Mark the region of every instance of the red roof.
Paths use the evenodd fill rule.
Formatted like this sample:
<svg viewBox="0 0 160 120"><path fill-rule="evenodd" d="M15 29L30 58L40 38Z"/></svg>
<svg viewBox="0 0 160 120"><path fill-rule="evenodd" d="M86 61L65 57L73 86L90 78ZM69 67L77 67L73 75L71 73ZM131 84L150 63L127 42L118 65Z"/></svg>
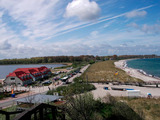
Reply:
<svg viewBox="0 0 160 120"><path fill-rule="evenodd" d="M6 76L9 77L15 77L15 76L24 81L25 80L31 79L33 78L29 75L31 74L35 77L41 76L48 73L49 72L51 71L46 67L44 66L41 67L37 68L19 68L12 72L13 73L8 73L10 74Z"/></svg>

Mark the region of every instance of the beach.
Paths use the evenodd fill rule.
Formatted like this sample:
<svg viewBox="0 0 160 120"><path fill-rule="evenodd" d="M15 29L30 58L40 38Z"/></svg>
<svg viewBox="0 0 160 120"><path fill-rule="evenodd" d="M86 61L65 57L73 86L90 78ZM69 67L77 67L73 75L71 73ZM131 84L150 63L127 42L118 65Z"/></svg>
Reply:
<svg viewBox="0 0 160 120"><path fill-rule="evenodd" d="M132 77L133 77L143 80L145 82L155 82L160 81L160 79L152 77L146 74L143 74L143 72L140 72L136 69L131 68L127 67L126 62L128 61L126 60L120 60L114 63L116 67L121 69L125 71L126 73ZM130 60L129 58L128 60Z"/></svg>

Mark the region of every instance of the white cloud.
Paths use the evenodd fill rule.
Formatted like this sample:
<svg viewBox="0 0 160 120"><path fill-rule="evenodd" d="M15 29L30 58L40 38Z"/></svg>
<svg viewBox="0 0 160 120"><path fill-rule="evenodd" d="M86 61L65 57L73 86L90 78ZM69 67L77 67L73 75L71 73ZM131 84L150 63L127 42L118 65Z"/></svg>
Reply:
<svg viewBox="0 0 160 120"><path fill-rule="evenodd" d="M77 17L81 20L93 20L99 17L100 13L100 9L98 5L95 1L85 0L73 0L72 2L67 5L66 10L65 16L68 17Z"/></svg>
<svg viewBox="0 0 160 120"><path fill-rule="evenodd" d="M11 44L9 43L7 42L9 41L0 41L0 50L7 50L11 48Z"/></svg>
<svg viewBox="0 0 160 120"><path fill-rule="evenodd" d="M58 4L59 0L30 0L32 1L24 0L20 0L22 1L16 0L12 1L8 0L0 0L0 8L4 10L13 20L13 21L18 22L24 26L24 30L22 30L22 35L26 36L24 37L29 37L29 39L35 39L39 37L44 37L49 36L54 33L53 32L56 26L56 23L53 22L58 18L57 16L59 15L58 12L57 8L60 7L56 4Z"/></svg>
<svg viewBox="0 0 160 120"><path fill-rule="evenodd" d="M135 23L130 23L132 24L127 25L133 27L140 30L140 31L150 34L159 34L160 32L160 24L146 25L148 24L139 25Z"/></svg>
<svg viewBox="0 0 160 120"><path fill-rule="evenodd" d="M93 31L89 34L92 35L90 36L94 38L98 36L99 32L97 31Z"/></svg>
<svg viewBox="0 0 160 120"><path fill-rule="evenodd" d="M113 51L115 48L107 44L106 41L114 41L118 43L119 40L131 38L135 38L135 35L127 35L130 36L126 38L126 33L122 34L115 35L115 33L112 35L106 33L107 35L101 37L100 33L94 30L91 34L92 36L81 39L72 39L74 40L68 39L62 40L58 42L53 39L47 42L42 40L47 39L54 38L55 35L61 35L65 33L79 29L96 24L121 17L126 15L125 13L111 17L105 17L93 22L80 22L74 19L62 19L65 9L61 8L62 11L56 12L60 9L56 9L60 0L33 0L35 1L21 0L22 1L16 0L12 1L8 0L0 0L0 9L3 9L5 15L5 12L12 20L25 26L21 33L17 35L16 31L9 29L9 25L4 21L0 26L0 45L5 45L0 47L0 54L8 58L40 56L59 55L72 55L91 54L106 55L112 52L108 52L109 49ZM112 24L108 22L105 27ZM95 3L87 0L90 3ZM145 7L140 9L146 9ZM76 1L78 0L73 0ZM95 14L90 14L93 15ZM96 40L95 38L96 35Z"/></svg>
<svg viewBox="0 0 160 120"><path fill-rule="evenodd" d="M135 11L132 11L126 14L125 16L128 18L140 17L144 17L147 13L147 12L143 10L144 11L139 11L133 10Z"/></svg>
<svg viewBox="0 0 160 120"><path fill-rule="evenodd" d="M158 24L150 25L144 24L141 28L141 30L145 32L146 33L152 33L159 34L160 32L160 25Z"/></svg>

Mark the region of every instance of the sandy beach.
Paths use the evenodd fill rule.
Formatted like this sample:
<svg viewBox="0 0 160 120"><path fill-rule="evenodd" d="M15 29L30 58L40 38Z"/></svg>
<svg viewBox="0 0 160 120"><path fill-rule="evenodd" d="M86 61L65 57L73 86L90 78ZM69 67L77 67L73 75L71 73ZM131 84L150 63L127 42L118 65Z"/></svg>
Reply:
<svg viewBox="0 0 160 120"><path fill-rule="evenodd" d="M137 70L132 68L130 68L126 66L126 61L128 60L122 60L118 61L114 63L116 67L121 69L125 71L127 74L131 76L142 80L146 82L153 82L156 81L154 82L160 81L160 79L152 77L149 76L141 73Z"/></svg>

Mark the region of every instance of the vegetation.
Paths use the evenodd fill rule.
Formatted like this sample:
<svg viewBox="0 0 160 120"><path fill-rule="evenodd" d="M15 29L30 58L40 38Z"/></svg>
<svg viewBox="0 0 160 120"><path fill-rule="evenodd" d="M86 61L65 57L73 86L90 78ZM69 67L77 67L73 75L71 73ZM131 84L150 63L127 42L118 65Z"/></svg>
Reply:
<svg viewBox="0 0 160 120"><path fill-rule="evenodd" d="M119 100L123 101L128 104L128 106L132 108L137 114L146 120L159 120L160 116L160 98L156 99L152 98L153 99L143 98L139 98L129 99L125 97L121 97L116 99Z"/></svg>
<svg viewBox="0 0 160 120"><path fill-rule="evenodd" d="M136 113L126 104L122 102L118 102L111 96L106 96L107 100L107 102L105 99L103 103L101 99L97 100L94 99L92 94L88 93L86 93L82 95L77 95L73 97L68 97L66 100L66 104L60 107L64 108L62 109L65 111L67 120L104 120L114 120L112 119L121 120L131 120L129 119L136 120L142 120L142 118Z"/></svg>
<svg viewBox="0 0 160 120"><path fill-rule="evenodd" d="M133 82L143 82L140 79L134 78L126 74L126 72L122 70L115 67L114 62L115 62L114 60L110 60L108 61L98 62L90 66L87 70L83 75L82 77L86 80L88 79L89 82L105 82L109 81L112 82L116 81L120 82L124 82L128 83ZM115 75L116 72L118 72L118 75Z"/></svg>
<svg viewBox="0 0 160 120"><path fill-rule="evenodd" d="M11 112L16 111L17 106L15 105L13 105L7 108L3 109L3 111ZM0 114L0 120L6 120L6 116L2 114ZM10 118L11 120L14 119L14 116L15 118L16 114L12 114L11 116L10 114Z"/></svg>
<svg viewBox="0 0 160 120"><path fill-rule="evenodd" d="M94 56L90 55L91 56L87 55L83 55L81 56L56 56L40 57L27 58L21 59L6 59L0 60L0 64L32 64L47 63L58 63L73 62L71 63L76 62L81 62L85 61L88 62L93 59L94 59Z"/></svg>
<svg viewBox="0 0 160 120"><path fill-rule="evenodd" d="M31 64L48 63L61 63L72 62L70 63L77 62L88 62L92 64L96 61L103 61L111 59L114 60L126 59L137 58L153 58L160 57L160 56L152 55L123 55L119 56L115 55L111 56L100 56L86 55L83 55L79 56L54 56L38 57L29 58L17 59L6 59L0 60L0 64L4 65L5 64Z"/></svg>
<svg viewBox="0 0 160 120"><path fill-rule="evenodd" d="M76 83L71 84L67 86L61 86L55 89L48 91L47 94L52 95L54 94L52 93L58 92L60 96L61 95L64 96L68 96L76 94L78 94L90 91L95 89L95 86L91 84L81 83L76 82Z"/></svg>
<svg viewBox="0 0 160 120"><path fill-rule="evenodd" d="M6 98L7 97L11 97L11 92L0 92L0 100ZM15 95L22 94L20 93L25 93L27 91L15 91Z"/></svg>
<svg viewBox="0 0 160 120"><path fill-rule="evenodd" d="M85 80L84 82L82 77L75 77L73 81L75 82L66 86L60 86L55 89L53 89L47 92L47 94L52 95L53 95L53 93L57 92L60 94L58 95L67 96L78 94L84 93L89 91L94 90L96 89L94 85L93 84L89 84L85 83Z"/></svg>
<svg viewBox="0 0 160 120"><path fill-rule="evenodd" d="M0 92L0 100L4 98L12 96L8 93L4 93Z"/></svg>

